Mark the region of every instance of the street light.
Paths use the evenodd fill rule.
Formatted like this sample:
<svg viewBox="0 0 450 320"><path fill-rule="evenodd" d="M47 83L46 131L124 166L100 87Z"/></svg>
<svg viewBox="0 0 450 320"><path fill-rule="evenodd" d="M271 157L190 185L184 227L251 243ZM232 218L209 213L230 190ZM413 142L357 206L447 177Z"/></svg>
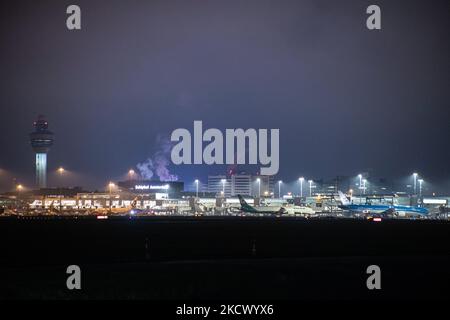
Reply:
<svg viewBox="0 0 450 320"><path fill-rule="evenodd" d="M61 187L58 187L59 191L59 210L61 213L62 209L62 194ZM57 170L59 175L62 177L65 171L66 170L62 167L59 167Z"/></svg>
<svg viewBox="0 0 450 320"><path fill-rule="evenodd" d="M362 191L362 174L358 174L359 182L359 188L358 186L359 190L359 195L361 195Z"/></svg>
<svg viewBox="0 0 450 320"><path fill-rule="evenodd" d="M25 188L20 184L19 183L16 187L16 189L18 193L18 194L17 198L20 199L21 197L21 191Z"/></svg>
<svg viewBox="0 0 450 320"><path fill-rule="evenodd" d="M279 194L279 198L281 198L281 186L282 182L280 179L278 182Z"/></svg>
<svg viewBox="0 0 450 320"><path fill-rule="evenodd" d="M112 204L112 199L111 201L112 195L112 188L116 187L114 186L116 185L112 182L109 182L108 186L109 188L109 212L111 212Z"/></svg>
<svg viewBox="0 0 450 320"><path fill-rule="evenodd" d="M418 180L419 184L419 195L421 198L422 194L422 184L424 180L422 179L420 179Z"/></svg>
<svg viewBox="0 0 450 320"><path fill-rule="evenodd" d="M195 180L196 186L196 198L198 198L199 186L199 180L197 179Z"/></svg>
<svg viewBox="0 0 450 320"><path fill-rule="evenodd" d="M309 186L309 195L311 198L312 194L312 186L313 180L308 180Z"/></svg>
<svg viewBox="0 0 450 320"><path fill-rule="evenodd" d="M132 169L130 169L128 173L130 181L131 179L132 181L133 176L135 175L135 171Z"/></svg>
<svg viewBox="0 0 450 320"><path fill-rule="evenodd" d="M418 173L413 173L414 187L414 193L416 196L417 192L417 181Z"/></svg>
<svg viewBox="0 0 450 320"><path fill-rule="evenodd" d="M300 177L299 179L300 185L300 196L302 199L303 195L303 185L304 177Z"/></svg>
<svg viewBox="0 0 450 320"><path fill-rule="evenodd" d="M258 191L259 189L258 196L260 199L261 195L261 183L260 178L256 178L258 179L256 180L258 183Z"/></svg>
<svg viewBox="0 0 450 320"><path fill-rule="evenodd" d="M222 193L225 197L225 187L226 179L221 179L222 185Z"/></svg>
<svg viewBox="0 0 450 320"><path fill-rule="evenodd" d="M367 186L366 188L367 180L368 179L363 179L363 193L366 194L366 190Z"/></svg>

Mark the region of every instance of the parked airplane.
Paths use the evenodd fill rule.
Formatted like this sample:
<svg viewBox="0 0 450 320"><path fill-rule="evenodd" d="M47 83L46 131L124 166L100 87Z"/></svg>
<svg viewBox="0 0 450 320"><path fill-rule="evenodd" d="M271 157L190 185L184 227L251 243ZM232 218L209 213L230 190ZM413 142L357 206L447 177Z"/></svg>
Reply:
<svg viewBox="0 0 450 320"><path fill-rule="evenodd" d="M134 214L133 211L136 212L137 208L136 207L138 197L135 197L129 206L121 207L114 207L108 208L107 206L103 208L98 208L94 210L95 213L100 215L107 214Z"/></svg>
<svg viewBox="0 0 450 320"><path fill-rule="evenodd" d="M302 206L295 206L291 205L283 206L250 206L244 199L241 195L238 195L241 207L240 210L248 213L265 214L280 215L285 214L296 215L294 214L305 215L311 215L316 214L314 210L308 207Z"/></svg>
<svg viewBox="0 0 450 320"><path fill-rule="evenodd" d="M256 206L254 207L249 205L244 199L241 195L238 195L241 207L240 209L245 212L250 213L267 214L278 215L276 214L280 215L284 212L283 211L281 206Z"/></svg>
<svg viewBox="0 0 450 320"><path fill-rule="evenodd" d="M283 213L289 215L298 215L311 216L316 215L316 211L314 211L311 207L305 206L290 205L286 205L281 208L285 210L284 211Z"/></svg>
<svg viewBox="0 0 450 320"><path fill-rule="evenodd" d="M342 204L338 206L339 208L355 213L382 215L384 217L396 215L416 215L423 216L428 214L428 209L422 207L412 206L399 205L387 204L355 204L351 203L345 195L339 190L339 197Z"/></svg>

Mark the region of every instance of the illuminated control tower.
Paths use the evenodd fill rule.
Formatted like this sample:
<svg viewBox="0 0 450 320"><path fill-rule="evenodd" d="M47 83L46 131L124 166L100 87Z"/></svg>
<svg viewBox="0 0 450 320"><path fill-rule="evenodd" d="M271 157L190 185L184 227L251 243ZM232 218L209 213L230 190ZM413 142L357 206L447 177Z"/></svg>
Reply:
<svg viewBox="0 0 450 320"><path fill-rule="evenodd" d="M37 120L34 123L35 131L30 134L30 142L33 149L36 155L36 183L37 187L42 188L46 188L47 168L47 154L50 148L53 144L53 133L48 130L48 123L43 115L39 115Z"/></svg>

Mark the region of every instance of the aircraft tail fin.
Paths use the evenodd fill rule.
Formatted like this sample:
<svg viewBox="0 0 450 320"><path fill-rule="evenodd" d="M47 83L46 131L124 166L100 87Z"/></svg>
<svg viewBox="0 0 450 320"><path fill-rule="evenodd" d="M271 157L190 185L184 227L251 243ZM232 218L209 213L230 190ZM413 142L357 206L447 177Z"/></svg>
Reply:
<svg viewBox="0 0 450 320"><path fill-rule="evenodd" d="M350 203L350 202L346 196L340 191L338 191L340 202L341 200L342 205L349 205Z"/></svg>
<svg viewBox="0 0 450 320"><path fill-rule="evenodd" d="M254 208L247 203L244 198L240 195L238 195L238 197L240 202L241 208L241 210L248 212L254 212L255 210L255 208Z"/></svg>

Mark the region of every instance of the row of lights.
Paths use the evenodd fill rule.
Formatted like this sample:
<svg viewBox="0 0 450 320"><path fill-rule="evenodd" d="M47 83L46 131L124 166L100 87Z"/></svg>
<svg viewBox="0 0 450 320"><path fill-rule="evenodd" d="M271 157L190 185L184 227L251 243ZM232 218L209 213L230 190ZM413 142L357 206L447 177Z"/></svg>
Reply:
<svg viewBox="0 0 450 320"><path fill-rule="evenodd" d="M297 180L299 180L300 186L300 197L303 197L303 183L305 179L304 177L301 177ZM308 180L309 188L309 194L310 198L312 196L313 180Z"/></svg>
<svg viewBox="0 0 450 320"><path fill-rule="evenodd" d="M303 184L305 180L305 178L303 177L301 177L297 180L299 181L300 189L300 197L303 197ZM313 182L315 181L311 180L308 180L309 188L309 195L311 198L312 194L312 190L314 187ZM280 199L281 197L281 190L282 180L279 180L278 183L278 193ZM258 179L259 181L259 178Z"/></svg>
<svg viewBox="0 0 450 320"><path fill-rule="evenodd" d="M423 194L422 193L422 185L424 181L423 179L417 179L419 173L413 173L414 181L414 194L417 194L417 181L419 184L419 195ZM367 190L367 186L368 182L365 178L363 180L363 174L358 174L359 182L359 190L363 190L363 194L365 194ZM300 197L303 197L303 183L305 180L303 176L298 179L300 186ZM309 196L312 197L313 180L308 180L309 188ZM256 181L258 184L258 194L261 198L261 182L260 178L257 178ZM278 180L278 193L280 199L281 197L281 190L282 180ZM222 193L226 192L225 191L225 186L226 180L222 179L223 188ZM195 180L197 187L197 198L198 196L198 179ZM353 190L351 188L349 193L353 194Z"/></svg>
<svg viewBox="0 0 450 320"><path fill-rule="evenodd" d="M17 186L16 184L16 190L19 191L19 192L24 190L24 186L22 184L18 184ZM56 170L57 172L58 173L62 175L65 171L66 170L62 167L60 167Z"/></svg>
<svg viewBox="0 0 450 320"><path fill-rule="evenodd" d="M305 179L302 176L300 179L299 177L300 187L300 196L303 197L303 183ZM256 181L258 184L258 196L261 197L261 179L257 177ZM225 191L226 179L221 179L222 189L221 193L225 195ZM312 195L313 181L314 180L308 180L309 186L309 192L310 196ZM281 199L281 188L282 180L278 180L278 195ZM196 189L196 195L198 198L199 180L195 179Z"/></svg>
<svg viewBox="0 0 450 320"><path fill-rule="evenodd" d="M367 188L367 183L368 183L367 179L363 179L363 175L358 173L359 183L359 188L365 195ZM414 181L414 192L416 195L416 186L419 181L419 194L423 193L422 192L422 187L423 179L417 179L418 175L417 173L413 173ZM303 184L305 180L304 176L298 179L300 186L300 197L303 197ZM257 177L256 181L258 184L258 196L261 197L261 179ZM196 191L196 196L198 199L199 193L199 183L200 183L199 179L195 179ZM312 197L313 180L308 180L309 188L309 196ZM225 194L226 179L221 179L222 189L222 194ZM278 180L278 195L281 199L281 190L282 180ZM135 171L131 168L128 173L131 179L135 175ZM111 181L108 185L110 194L113 187L114 189L115 185ZM61 174L64 170L61 166L58 170ZM351 188L349 193L353 194L353 190ZM22 189L22 186L19 187Z"/></svg>
<svg viewBox="0 0 450 320"><path fill-rule="evenodd" d="M419 184L419 195L423 194L422 193L422 185L424 181L422 178L418 179L417 179L419 175L416 172L412 174L413 178L413 182L414 194L417 194L417 181ZM358 174L359 182L359 189L362 190L364 195L366 193L367 185L367 179L363 179L363 175L362 174ZM350 193L354 192L352 191L354 190L350 190Z"/></svg>
<svg viewBox="0 0 450 320"><path fill-rule="evenodd" d="M367 189L367 185L368 181L364 178L362 174L358 174L359 182L359 189L363 190L364 195ZM424 180L422 179L417 179L419 173L413 173L414 181L414 193L418 192L417 191L417 182L419 182L419 189L421 189L422 184ZM298 180L300 184L300 196L303 197L303 183L306 179L304 177L300 177ZM132 168L127 172L131 180L136 174ZM226 179L221 179L222 187L222 194L225 190ZM258 193L261 197L261 192L260 185L261 187L261 182L260 178L257 178L256 181L258 183L259 191ZM308 180L310 191L310 197L312 193L313 180ZM195 179L197 198L198 196L199 180ZM279 197L281 197L281 188L282 180L278 180L279 190ZM60 174L64 173L65 169L61 167L57 170Z"/></svg>
<svg viewBox="0 0 450 320"><path fill-rule="evenodd" d="M63 167L59 167L56 171L61 175L65 173L66 171ZM108 185L108 187L111 194L111 190L115 187L115 184L112 182L109 182ZM24 188L25 187L21 184L19 184L16 186L16 190L18 191L22 191ZM134 175L135 173L135 171L131 169L130 168L129 173L130 177Z"/></svg>
<svg viewBox="0 0 450 320"><path fill-rule="evenodd" d="M419 182L419 193L421 196L422 190L422 185L424 181L423 179L418 179L418 173L413 173L414 185L414 194L417 194L417 182ZM363 179L363 175L358 173L359 183L359 189L363 190L363 194L365 194L367 189L367 179ZM298 179L300 186L300 197L303 197L303 183L305 180L303 176ZM308 180L309 188L309 196L312 196L313 180ZM258 194L261 198L261 181L259 177L256 180L258 184ZM222 194L226 193L225 190L226 179L221 179L222 187ZM199 188L199 180L195 178L196 190L196 195L198 198ZM278 180L278 194L281 199L281 188L282 180ZM135 176L135 171L131 168L128 173L130 179ZM108 183L109 193L116 185L112 182ZM62 175L65 171L64 167L59 167L57 170L58 173ZM22 191L24 188L22 184L18 184L16 187L17 191ZM354 193L352 189L350 189L350 193Z"/></svg>

